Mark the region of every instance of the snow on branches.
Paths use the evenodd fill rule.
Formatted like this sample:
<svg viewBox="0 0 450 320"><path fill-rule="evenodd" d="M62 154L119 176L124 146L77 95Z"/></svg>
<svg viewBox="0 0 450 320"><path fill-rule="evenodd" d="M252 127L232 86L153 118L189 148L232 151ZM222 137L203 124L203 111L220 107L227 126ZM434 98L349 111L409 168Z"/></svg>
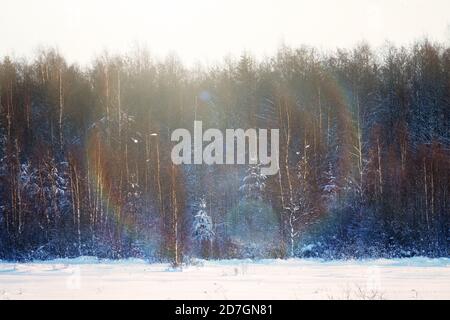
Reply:
<svg viewBox="0 0 450 320"><path fill-rule="evenodd" d="M201 199L199 205L199 209L194 217L193 226L193 236L196 241L200 242L205 241L212 240L214 236L213 225L211 217L207 214L207 205L205 199Z"/></svg>

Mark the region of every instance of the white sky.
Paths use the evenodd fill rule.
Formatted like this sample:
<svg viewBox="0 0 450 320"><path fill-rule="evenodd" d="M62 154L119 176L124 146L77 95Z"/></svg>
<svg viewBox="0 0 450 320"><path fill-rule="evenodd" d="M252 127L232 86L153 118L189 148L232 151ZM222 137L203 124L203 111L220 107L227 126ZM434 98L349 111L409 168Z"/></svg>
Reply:
<svg viewBox="0 0 450 320"><path fill-rule="evenodd" d="M450 41L450 0L0 0L0 56L7 54L31 56L39 45L54 46L72 62L86 63L105 49L118 53L129 51L137 44L149 48L151 53L158 56L176 52L184 62L191 63L198 61L211 62L220 60L229 53L238 54L247 49L259 56L272 53L283 43L294 46L304 44L317 46L324 49L351 46L363 39L375 46L382 45L386 39L399 44L407 44L426 35L433 40Z"/></svg>

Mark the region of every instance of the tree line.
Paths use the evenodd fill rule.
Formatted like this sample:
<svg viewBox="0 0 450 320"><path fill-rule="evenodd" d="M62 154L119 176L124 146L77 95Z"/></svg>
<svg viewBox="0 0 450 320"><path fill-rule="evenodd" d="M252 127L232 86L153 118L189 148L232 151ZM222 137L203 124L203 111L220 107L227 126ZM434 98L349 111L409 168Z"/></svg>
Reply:
<svg viewBox="0 0 450 320"><path fill-rule="evenodd" d="M141 257L180 264L194 257L218 258L303 257L345 258L407 256L448 256L450 245L450 47L424 40L407 47L386 46L375 51L363 43L352 49L340 49L326 53L307 47L293 48L282 46L274 56L259 60L246 53L239 57L229 57L218 65L186 67L173 55L161 60L154 59L146 50L138 49L127 55L102 54L87 67L69 63L55 49L42 50L30 61L4 56L0 65L0 259L26 260L87 255L111 258ZM169 157L173 145L169 135L177 128L193 129L194 120L202 120L204 128L272 128L280 130L280 170L276 176L263 176L258 165L174 165Z"/></svg>

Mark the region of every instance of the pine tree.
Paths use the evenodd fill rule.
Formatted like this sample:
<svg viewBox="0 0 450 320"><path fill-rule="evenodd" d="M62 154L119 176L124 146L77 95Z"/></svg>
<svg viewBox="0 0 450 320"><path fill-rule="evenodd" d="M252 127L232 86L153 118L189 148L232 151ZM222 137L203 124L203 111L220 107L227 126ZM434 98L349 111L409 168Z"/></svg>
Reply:
<svg viewBox="0 0 450 320"><path fill-rule="evenodd" d="M199 206L199 210L197 212L194 217L193 226L194 231L193 234L195 240L201 242L207 240L212 240L214 236L213 225L211 217L207 214L207 205L205 200L201 199Z"/></svg>

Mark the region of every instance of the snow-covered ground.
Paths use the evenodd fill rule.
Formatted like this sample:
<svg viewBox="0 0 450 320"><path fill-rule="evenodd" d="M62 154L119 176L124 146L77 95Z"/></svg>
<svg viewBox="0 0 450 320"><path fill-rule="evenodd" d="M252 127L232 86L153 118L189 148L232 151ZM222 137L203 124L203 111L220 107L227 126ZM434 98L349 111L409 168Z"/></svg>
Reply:
<svg viewBox="0 0 450 320"><path fill-rule="evenodd" d="M149 264L142 260L134 260L111 261L85 257L76 259L66 259L20 264L16 263L0 262L0 299L196 299L450 299L450 259L433 259L423 258L356 261L338 261L326 262L319 260L265 260L256 262L244 260L214 261L209 262L201 261L195 265L175 271L165 264Z"/></svg>

